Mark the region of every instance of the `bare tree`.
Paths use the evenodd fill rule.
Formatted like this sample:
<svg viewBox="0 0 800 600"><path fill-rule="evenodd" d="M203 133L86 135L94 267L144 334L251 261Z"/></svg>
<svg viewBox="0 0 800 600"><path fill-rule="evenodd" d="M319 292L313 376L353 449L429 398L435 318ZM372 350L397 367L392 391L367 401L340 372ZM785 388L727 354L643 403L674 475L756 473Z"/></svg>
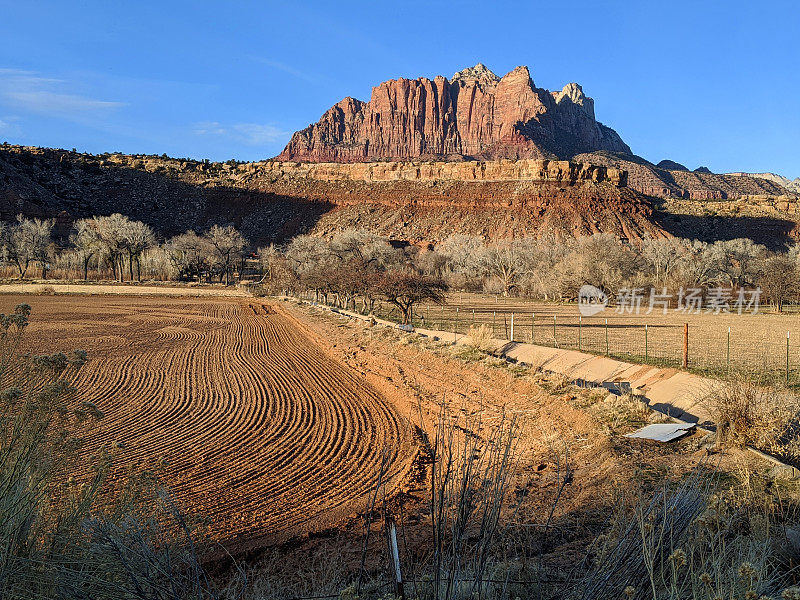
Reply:
<svg viewBox="0 0 800 600"><path fill-rule="evenodd" d="M686 251L685 245L679 240L675 238L656 238L647 237L642 241L641 253L644 260L651 270L653 275L654 284L657 286L662 286L666 284L668 278L679 265Z"/></svg>
<svg viewBox="0 0 800 600"><path fill-rule="evenodd" d="M575 298L580 287L584 284L590 284L610 293L615 293L627 280L635 277L637 273L637 255L633 249L621 243L611 234L600 233L579 238L569 243L569 250L554 270L554 277L558 282L558 292L561 297Z"/></svg>
<svg viewBox="0 0 800 600"><path fill-rule="evenodd" d="M213 246L218 263L224 274L225 285L229 285L229 278L231 269L236 260L239 258L247 242L243 235L232 226L223 226L214 225L204 236L210 243Z"/></svg>
<svg viewBox="0 0 800 600"><path fill-rule="evenodd" d="M165 246L170 260L181 275L190 278L194 276L201 282L203 272L207 271L209 267L209 256L214 250L210 243L205 237L197 235L194 231L187 231L186 233L175 236L168 241Z"/></svg>
<svg viewBox="0 0 800 600"><path fill-rule="evenodd" d="M754 282L757 277L759 268L766 253L766 248L746 238L738 238L732 240L715 242L714 246L721 252L721 269L731 285L743 286Z"/></svg>
<svg viewBox="0 0 800 600"><path fill-rule="evenodd" d="M103 253L114 273L115 278L122 282L124 275L124 256L127 251L127 245L126 232L130 221L128 218L118 213L105 217L95 217L97 231L103 247Z"/></svg>
<svg viewBox="0 0 800 600"><path fill-rule="evenodd" d="M53 220L28 219L18 214L16 224L4 230L5 235L3 240L6 253L8 257L16 266L19 272L20 279L24 279L31 262L40 262L42 269L42 278L46 277L46 272L51 252L51 233L54 224Z"/></svg>
<svg viewBox="0 0 800 600"><path fill-rule="evenodd" d="M524 270L524 256L526 245L520 240L503 240L488 246L486 253L486 262L488 273L498 278L502 285L504 297L517 285L518 279Z"/></svg>
<svg viewBox="0 0 800 600"><path fill-rule="evenodd" d="M800 291L800 282L797 263L790 257L786 255L775 255L764 261L764 265L759 279L759 283L765 295L774 305L778 312L782 312L783 306L786 300L797 296Z"/></svg>
<svg viewBox="0 0 800 600"><path fill-rule="evenodd" d="M721 270L723 258L719 248L702 241L683 241L685 250L675 273L681 284L688 287L697 286L705 286L718 276Z"/></svg>
<svg viewBox="0 0 800 600"><path fill-rule="evenodd" d="M130 279L133 280L133 265L135 260L137 267L137 280L141 280L141 265L140 261L142 253L149 248L155 245L155 237L151 228L147 225L139 221L128 221L123 229L124 246L127 252L129 260L129 269Z"/></svg>
<svg viewBox="0 0 800 600"><path fill-rule="evenodd" d="M444 302L446 286L441 280L420 274L410 269L392 269L383 274L377 287L384 299L399 309L403 324L410 324L412 320L413 308L415 304L427 300L440 304Z"/></svg>
<svg viewBox="0 0 800 600"><path fill-rule="evenodd" d="M102 252L103 244L98 229L98 225L96 217L91 219L83 219L76 221L73 227L74 231L70 235L70 242L75 249L83 269L83 279L87 281L89 265L93 257L97 256Z"/></svg>

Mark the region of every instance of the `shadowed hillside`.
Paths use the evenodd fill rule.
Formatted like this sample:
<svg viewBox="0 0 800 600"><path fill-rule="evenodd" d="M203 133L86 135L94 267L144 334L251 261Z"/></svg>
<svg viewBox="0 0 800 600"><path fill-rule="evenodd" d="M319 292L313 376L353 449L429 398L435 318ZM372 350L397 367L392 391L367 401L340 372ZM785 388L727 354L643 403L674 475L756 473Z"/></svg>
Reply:
<svg viewBox="0 0 800 600"><path fill-rule="evenodd" d="M57 218L56 235L64 237L73 219L119 212L151 225L160 236L167 237L190 229L203 230L214 224L231 224L241 230L254 246L282 242L301 232L329 234L343 228L362 228L395 239L434 243L454 233L469 233L490 239L545 234L568 237L604 232L629 240L666 235L707 239L750 237L771 247L781 247L797 236L797 198L767 196L734 201L656 200L630 186L631 174L606 166L560 161L538 161L365 163L345 165L265 161L257 163L216 163L151 156L114 154L92 155L66 151L5 145L0 147L0 218L8 222L18 214ZM692 173L696 177L719 177Z"/></svg>

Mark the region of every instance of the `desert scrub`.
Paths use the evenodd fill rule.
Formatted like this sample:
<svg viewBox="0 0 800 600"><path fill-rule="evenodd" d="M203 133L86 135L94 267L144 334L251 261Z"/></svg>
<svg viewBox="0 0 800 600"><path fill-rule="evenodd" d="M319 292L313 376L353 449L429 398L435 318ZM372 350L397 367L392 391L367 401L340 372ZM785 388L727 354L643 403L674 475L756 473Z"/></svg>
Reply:
<svg viewBox="0 0 800 600"><path fill-rule="evenodd" d="M646 424L653 413L647 403L642 401L639 397L629 394L617 395L609 393L603 396L602 401L594 403L591 407L591 411L595 413L601 420L608 424L615 430L621 427L637 427Z"/></svg>
<svg viewBox="0 0 800 600"><path fill-rule="evenodd" d="M483 324L481 325L471 325L467 335L469 341L467 343L471 346L485 353L489 353L495 349L495 344L490 326Z"/></svg>
<svg viewBox="0 0 800 600"><path fill-rule="evenodd" d="M580 599L621 598L643 599L658 598L712 600L716 598L776 598L790 584L791 570L784 567L776 549L780 538L781 517L775 513L734 501L735 496L721 489L719 478L702 465L677 485L665 481L655 494L641 496L631 509L616 512L608 532L595 542L596 562L573 592Z"/></svg>
<svg viewBox="0 0 800 600"><path fill-rule="evenodd" d="M543 389L553 394L562 394L574 390L575 386L571 383L569 379L562 375L539 372L534 377L534 382Z"/></svg>
<svg viewBox="0 0 800 600"><path fill-rule="evenodd" d="M486 353L471 345L464 344L462 345L452 345L449 349L450 355L466 362L475 362L480 361L487 357Z"/></svg>
<svg viewBox="0 0 800 600"><path fill-rule="evenodd" d="M705 402L718 429L718 443L730 446L740 447L751 445L759 449L781 455L796 454L797 442L793 426L797 420L800 400L795 393L785 389L764 387L740 378L734 378L717 386L707 395Z"/></svg>

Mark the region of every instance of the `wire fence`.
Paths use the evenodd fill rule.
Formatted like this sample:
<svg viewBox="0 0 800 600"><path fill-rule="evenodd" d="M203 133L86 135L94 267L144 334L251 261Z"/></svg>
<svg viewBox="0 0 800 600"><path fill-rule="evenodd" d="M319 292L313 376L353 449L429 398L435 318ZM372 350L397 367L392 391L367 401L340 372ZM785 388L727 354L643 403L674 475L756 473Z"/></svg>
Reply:
<svg viewBox="0 0 800 600"><path fill-rule="evenodd" d="M453 333L455 337L468 334L471 327L484 325L494 338L603 355L626 361L663 367L682 368L712 376L739 375L761 383L783 383L800 387L800 322L767 323L750 316L720 318L710 315L683 320L675 316L666 317L650 316L633 317L613 314L587 317L576 315L576 305L555 305L543 311L533 311L522 305L488 307L449 303L441 306L423 305L414 312L413 326ZM375 315L397 321L399 315L390 307L381 305Z"/></svg>
<svg viewBox="0 0 800 600"><path fill-rule="evenodd" d="M580 316L576 304L532 302L524 299L502 298L476 294L451 294L443 305L421 304L414 308L412 323L414 327L430 329L453 334L454 339L467 335L472 327L485 326L493 338L607 356L628 362L687 370L715 377L741 376L758 383L800 387L800 314L701 314L681 315L673 311L668 314L636 315L618 314L612 307L595 316ZM400 313L386 302L373 306L372 315L399 323ZM363 314L365 310L356 303L348 307Z"/></svg>

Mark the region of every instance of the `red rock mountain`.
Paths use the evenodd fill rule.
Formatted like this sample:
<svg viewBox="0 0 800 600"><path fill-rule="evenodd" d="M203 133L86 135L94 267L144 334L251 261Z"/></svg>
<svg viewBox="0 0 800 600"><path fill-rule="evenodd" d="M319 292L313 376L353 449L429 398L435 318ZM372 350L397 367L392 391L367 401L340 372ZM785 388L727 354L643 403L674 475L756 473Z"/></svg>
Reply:
<svg viewBox="0 0 800 600"><path fill-rule="evenodd" d="M569 158L577 154L601 150L630 154L631 150L615 131L596 121L593 102L576 83L567 84L561 92L550 92L534 85L527 67L521 66L500 78L482 64L455 73L449 81L446 77L389 80L374 88L369 103L348 97L329 109L318 122L294 134L283 152L278 156L279 160L319 162L357 162L374 160L424 158L444 160L518 158Z"/></svg>

